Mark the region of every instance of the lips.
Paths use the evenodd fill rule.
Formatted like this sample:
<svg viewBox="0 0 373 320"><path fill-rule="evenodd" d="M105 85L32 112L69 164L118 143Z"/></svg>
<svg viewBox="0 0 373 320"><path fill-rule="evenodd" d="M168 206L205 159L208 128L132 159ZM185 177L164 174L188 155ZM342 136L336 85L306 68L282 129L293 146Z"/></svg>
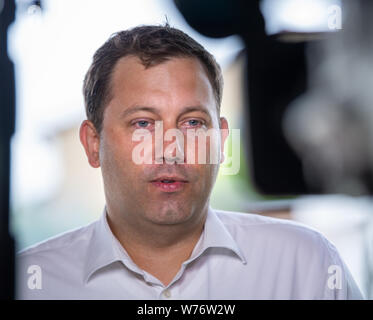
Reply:
<svg viewBox="0 0 373 320"><path fill-rule="evenodd" d="M188 181L180 177L174 176L163 176L158 178L151 181L152 185L162 192L174 192L181 191L185 186L188 182Z"/></svg>

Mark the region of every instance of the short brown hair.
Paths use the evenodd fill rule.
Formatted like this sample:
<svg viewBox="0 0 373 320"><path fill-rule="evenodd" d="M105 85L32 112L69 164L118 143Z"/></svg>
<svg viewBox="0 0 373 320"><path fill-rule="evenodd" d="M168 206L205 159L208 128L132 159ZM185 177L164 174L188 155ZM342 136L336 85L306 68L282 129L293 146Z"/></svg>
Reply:
<svg viewBox="0 0 373 320"><path fill-rule="evenodd" d="M84 79L83 91L87 118L93 123L97 131L101 133L103 117L105 107L112 99L109 86L113 70L118 60L123 57L129 55L133 55L139 58L143 65L147 68L162 63L173 57L194 57L200 60L205 69L211 83L219 112L222 97L223 81L221 69L213 56L201 45L189 36L180 30L169 26L168 23L163 26L148 25L140 26L113 34L94 54L93 61Z"/></svg>

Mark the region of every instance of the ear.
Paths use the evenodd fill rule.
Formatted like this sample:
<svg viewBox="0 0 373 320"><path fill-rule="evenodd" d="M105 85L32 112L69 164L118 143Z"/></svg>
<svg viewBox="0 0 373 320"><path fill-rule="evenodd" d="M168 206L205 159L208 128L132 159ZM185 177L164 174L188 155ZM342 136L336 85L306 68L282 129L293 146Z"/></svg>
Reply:
<svg viewBox="0 0 373 320"><path fill-rule="evenodd" d="M221 143L221 158L220 163L223 163L225 159L224 152L224 148L225 142L227 138L229 135L229 127L227 119L224 117L220 117L220 125Z"/></svg>
<svg viewBox="0 0 373 320"><path fill-rule="evenodd" d="M88 160L89 164L94 168L100 167L99 154L99 150L100 140L99 135L96 130L92 122L88 120L84 120L81 125L79 133L81 142L85 150Z"/></svg>

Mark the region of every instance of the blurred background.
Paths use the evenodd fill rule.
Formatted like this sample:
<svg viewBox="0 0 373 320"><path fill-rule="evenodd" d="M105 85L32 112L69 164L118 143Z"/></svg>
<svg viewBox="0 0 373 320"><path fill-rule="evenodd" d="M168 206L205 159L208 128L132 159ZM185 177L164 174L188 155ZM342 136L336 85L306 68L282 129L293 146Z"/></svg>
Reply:
<svg viewBox="0 0 373 320"><path fill-rule="evenodd" d="M15 65L16 87L16 130L11 142L11 229L16 241L17 251L65 231L90 223L101 215L105 203L100 170L89 167L78 135L79 125L85 118L82 90L83 79L95 51L112 33L142 24L169 24L186 32L213 54L223 69L225 85L221 113L228 119L231 128L240 130L240 140L229 138L226 146L227 160L223 168L239 163L238 170L221 170L212 197L212 207L219 209L254 213L295 220L313 227L322 233L336 246L366 298L373 298L373 206L369 181L355 172L362 167L370 169L370 120L373 114L369 108L371 99L369 87L373 82L373 64L369 56L372 41L357 36L362 30L351 30L344 39L337 36L320 44L319 40L325 38L324 34L337 33L344 28L345 16L341 15L345 9L341 1L305 0L264 0L258 3L264 20L266 36L284 39L289 43L317 40L307 48L307 90L292 100L279 122L284 136L300 158L304 175L317 192L291 192L286 188L281 192L267 192L253 174L258 165L249 146L252 129L243 116L251 106L247 88L248 51L247 40L236 34L215 38L204 36L191 27L172 0L105 0L52 0L36 1L16 0L16 19L8 31L8 53ZM273 166L279 165L281 154L269 156ZM263 83L272 79L269 73ZM361 154L357 159L351 155ZM277 178L269 176L274 182Z"/></svg>

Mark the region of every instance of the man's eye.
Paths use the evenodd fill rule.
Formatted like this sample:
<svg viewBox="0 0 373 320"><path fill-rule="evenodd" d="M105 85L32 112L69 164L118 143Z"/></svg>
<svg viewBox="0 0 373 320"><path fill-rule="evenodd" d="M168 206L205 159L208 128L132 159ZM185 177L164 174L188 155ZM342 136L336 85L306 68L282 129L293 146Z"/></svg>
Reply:
<svg viewBox="0 0 373 320"><path fill-rule="evenodd" d="M146 128L148 126L149 122L150 121L143 120L139 120L141 121L137 121L136 123L139 127Z"/></svg>
<svg viewBox="0 0 373 320"><path fill-rule="evenodd" d="M202 123L201 121L194 119L190 119L192 120L188 120L188 124L192 126L194 126L201 125Z"/></svg>

